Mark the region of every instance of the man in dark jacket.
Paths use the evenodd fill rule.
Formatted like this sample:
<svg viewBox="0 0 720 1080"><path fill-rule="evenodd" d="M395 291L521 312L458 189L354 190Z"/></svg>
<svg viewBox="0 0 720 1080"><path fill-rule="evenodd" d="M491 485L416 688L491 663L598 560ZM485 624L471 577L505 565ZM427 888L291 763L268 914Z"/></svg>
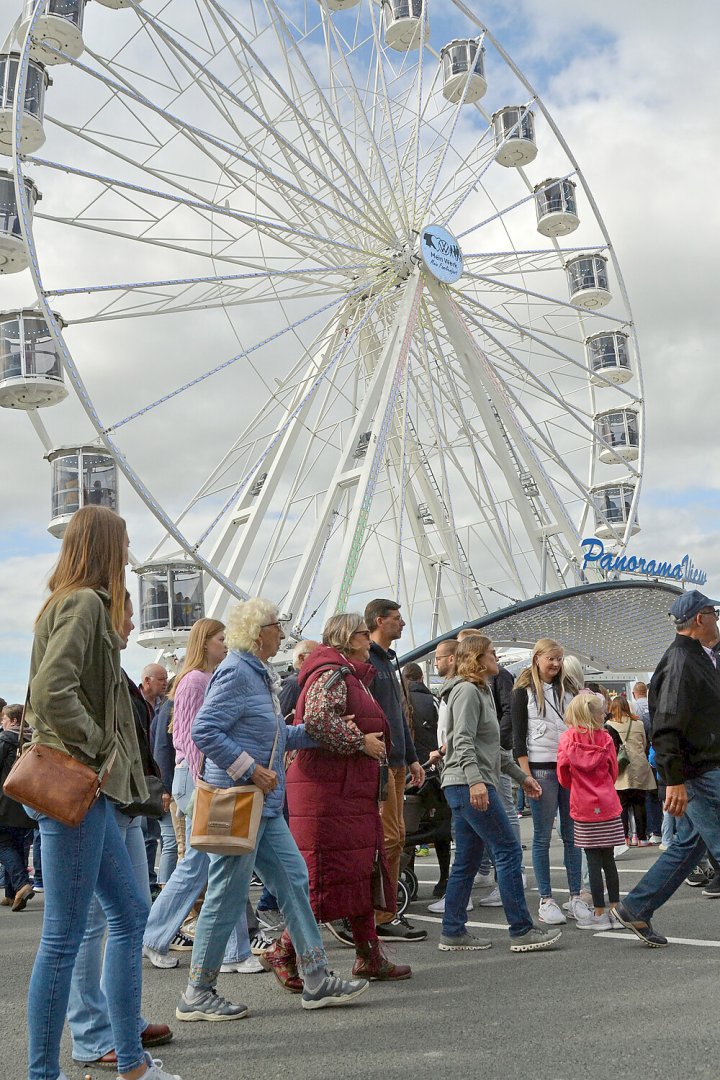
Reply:
<svg viewBox="0 0 720 1080"><path fill-rule="evenodd" d="M368 604L364 613L371 640L369 660L377 673L369 689L385 714L389 726L391 743L388 756L389 771L386 800L382 804L381 809L386 850L391 876L396 885L399 875L400 860L405 839L405 830L403 813L406 770L410 771L411 783L415 786L421 786L425 779L424 771L419 764L407 718L407 709L405 705L392 643L400 637L405 624L400 612L400 605L393 600L375 599ZM427 931L414 928L404 916L394 917L393 913L379 910L376 914L378 933L381 938L409 941L424 941L427 937Z"/></svg>
<svg viewBox="0 0 720 1080"><path fill-rule="evenodd" d="M298 642L293 651L293 672L283 679L279 692L279 702L283 716L290 719L288 723L292 723L292 714L299 699L300 693L298 678L298 673L305 660L320 643L314 640L307 639Z"/></svg>
<svg viewBox="0 0 720 1080"><path fill-rule="evenodd" d="M21 911L35 894L29 879L27 865L32 833L35 823L26 813L22 805L3 793L3 786L16 759L18 749L20 723L23 709L22 705L8 705L3 710L3 729L0 735L0 859L9 878L9 888L7 894L13 911Z"/></svg>
<svg viewBox="0 0 720 1080"><path fill-rule="evenodd" d="M712 647L718 640L718 613L714 602L695 589L677 598L669 611L675 622L676 637L660 661L650 684L649 703L656 763L661 778L666 784L665 810L678 819L677 837L615 911L619 921L652 947L668 945L667 939L653 930L650 919L654 912L669 899L700 860L706 847L720 860L720 671L717 667L718 659Z"/></svg>

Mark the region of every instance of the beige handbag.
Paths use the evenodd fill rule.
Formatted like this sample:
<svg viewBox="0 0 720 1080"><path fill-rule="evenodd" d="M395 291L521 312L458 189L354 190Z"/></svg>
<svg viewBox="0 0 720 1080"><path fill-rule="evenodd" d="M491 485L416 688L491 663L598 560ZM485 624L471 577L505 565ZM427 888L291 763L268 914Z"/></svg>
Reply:
<svg viewBox="0 0 720 1080"><path fill-rule="evenodd" d="M192 847L207 853L228 856L243 855L255 850L264 802L264 794L255 784L227 787L220 787L210 784L198 777L194 790L190 843ZM279 735L278 726L268 768L272 768ZM200 774L203 770L205 758L203 754L200 765Z"/></svg>

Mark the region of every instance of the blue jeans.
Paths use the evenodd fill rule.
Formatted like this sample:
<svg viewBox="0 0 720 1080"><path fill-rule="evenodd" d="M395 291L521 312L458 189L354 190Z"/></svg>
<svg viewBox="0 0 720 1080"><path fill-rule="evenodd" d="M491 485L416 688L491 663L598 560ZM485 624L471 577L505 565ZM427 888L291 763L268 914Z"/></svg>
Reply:
<svg viewBox="0 0 720 1080"><path fill-rule="evenodd" d="M34 885L41 888L43 884L42 873L41 840L41 834L38 828L34 833L32 848L33 854L32 860L33 864L33 877Z"/></svg>
<svg viewBox="0 0 720 1080"><path fill-rule="evenodd" d="M677 833L668 850L662 853L650 869L623 901L625 908L639 920L648 920L674 893L690 872L702 858L706 847L720 861L720 769L714 769L686 783L689 802L685 814L677 822Z"/></svg>
<svg viewBox="0 0 720 1080"><path fill-rule="evenodd" d="M516 805L513 796L511 777L503 773L500 778L501 782L499 790L499 794L505 806L509 821L514 834L519 844L521 845L521 837L519 821L517 815ZM478 871L484 874L490 874L493 865L491 854L487 847Z"/></svg>
<svg viewBox="0 0 720 1080"><path fill-rule="evenodd" d="M105 989L120 1073L139 1067L145 1060L139 1032L142 984L141 955L142 932L149 911L146 898L138 889L131 861L119 831L113 806L103 795L97 799L78 828L69 828L46 816L27 811L38 820L42 835L45 902L42 935L30 982L28 1004L29 1048L29 1080L58 1080L60 1045L74 965L87 925L93 893L97 892L107 920L109 933L105 953Z"/></svg>
<svg viewBox="0 0 720 1080"><path fill-rule="evenodd" d="M487 786L489 804L487 810L481 811L471 806L468 785L450 785L442 789L451 809L455 828L456 851L445 895L445 909L442 925L442 934L449 937L460 936L465 932L467 909L475 874L482 859L485 845L489 848L495 864L499 891L512 937L518 937L532 928L533 924L525 899L522 881L522 849L512 830L504 802L492 784Z"/></svg>
<svg viewBox="0 0 720 1080"><path fill-rule="evenodd" d="M9 891L13 898L18 891L29 883L29 878L26 853L27 849L28 834L32 834L33 830L25 828L7 826L0 828L0 861L4 867L9 881Z"/></svg>
<svg viewBox="0 0 720 1080"><path fill-rule="evenodd" d="M86 931L76 958L71 984L67 1015L71 1032L73 1058L86 1062L95 1061L114 1048L113 1034L108 1012L106 974L103 964L103 947L107 921L97 894L90 905ZM149 911L151 901L147 870L146 852L140 817L130 818L115 806L114 811L121 837L129 854L138 891L143 898ZM140 1034L146 1028L147 1022L141 1015L139 1023Z"/></svg>
<svg viewBox="0 0 720 1080"><path fill-rule="evenodd" d="M165 886L152 906L145 930L143 944L156 951L165 954L191 908L208 882L209 855L190 846L191 819L189 816L186 823L186 855L176 866ZM244 903L239 907L235 924L227 942L223 963L236 963L248 958L251 954ZM173 796L179 809L186 813L194 785L190 772L186 767L176 767L173 785Z"/></svg>
<svg viewBox="0 0 720 1080"><path fill-rule="evenodd" d="M311 973L328 965L320 932L310 906L308 873L306 864L295 843L284 817L280 815L275 817L262 817L255 851L243 856L211 855L206 897L197 924L191 962L189 984L199 988L214 987L230 930L238 918L238 911L245 911L252 873L255 865L262 879L277 898L296 952L300 970Z"/></svg>
<svg viewBox="0 0 720 1080"><path fill-rule="evenodd" d="M159 819L160 833L161 855L157 875L157 883L165 885L173 872L177 863L178 855L178 846L171 814L169 810Z"/></svg>
<svg viewBox="0 0 720 1080"><path fill-rule="evenodd" d="M150 817L142 817L141 820L146 851L147 865L147 871L150 885L155 886L158 882L158 876L155 867L157 855L158 845L161 835L160 823L158 819Z"/></svg>
<svg viewBox="0 0 720 1080"><path fill-rule="evenodd" d="M550 869L550 846L554 821L558 810L560 815L560 831L564 846L564 863L571 896L579 895L581 888L581 868L582 864L581 849L575 847L573 824L569 811L570 793L558 783L556 769L536 769L531 762L530 767L532 775L542 787L542 794L539 799L530 801L533 824L533 839L532 852L533 868L540 897L544 899L552 896Z"/></svg>

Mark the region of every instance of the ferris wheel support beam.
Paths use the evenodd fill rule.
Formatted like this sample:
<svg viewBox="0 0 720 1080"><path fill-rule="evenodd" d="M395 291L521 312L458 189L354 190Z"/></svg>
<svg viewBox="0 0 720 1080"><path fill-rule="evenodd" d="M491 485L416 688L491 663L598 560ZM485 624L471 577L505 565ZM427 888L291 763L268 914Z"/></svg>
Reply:
<svg viewBox="0 0 720 1080"><path fill-rule="evenodd" d="M377 417L384 415L394 384L398 367L407 350L411 328L411 314L416 313L422 282L417 276L406 290L388 334L384 351L376 366L365 395L359 405L354 422L317 517L315 533L305 549L286 596L285 606L292 612L304 611L316 567L326 545L327 539L345 497L351 507L346 524L346 542L327 606L328 615L334 613L340 593L340 584L345 575L349 556L347 535L355 537L361 545L362 536L356 536L360 522L364 530L367 508L361 521L360 515L363 498L373 489L376 472L372 471L384 452L389 428L383 432L377 430ZM363 466L358 468L354 455L360 436L371 430L374 435Z"/></svg>
<svg viewBox="0 0 720 1080"><path fill-rule="evenodd" d="M428 286L447 333L483 421L497 458L505 474L505 478L515 498L516 505L536 555L539 567L546 565L546 539L536 521L495 415L494 407L507 431L511 433L516 444L523 448L523 456L532 462L530 469L558 524L562 522L562 529L576 556L580 558L579 538L566 511L532 448L519 428L506 401L501 383L494 375L488 359L473 339L453 302L445 290L428 276ZM566 586L551 563L547 568L549 579L558 589Z"/></svg>
<svg viewBox="0 0 720 1080"><path fill-rule="evenodd" d="M337 348L349 316L348 307L357 307L357 300L344 308L337 317L336 328L326 348L314 356L303 379L299 384L280 424L281 428L290 421L282 440L278 442L264 462L267 473L259 494L253 497L251 487L246 487L209 557L214 565L222 564L238 530L242 530L225 569L226 575L232 580L239 574L262 526L276 492L276 485L286 472L314 399L309 391L327 362ZM208 617L219 618L226 608L229 598L224 589L216 589L208 605ZM294 418L293 413L304 399L304 404Z"/></svg>

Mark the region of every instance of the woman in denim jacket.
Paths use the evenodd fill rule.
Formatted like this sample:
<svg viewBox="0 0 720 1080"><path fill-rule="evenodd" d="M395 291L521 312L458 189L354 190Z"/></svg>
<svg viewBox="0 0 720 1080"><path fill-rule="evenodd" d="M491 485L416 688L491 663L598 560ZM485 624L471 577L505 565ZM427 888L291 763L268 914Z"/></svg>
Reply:
<svg viewBox="0 0 720 1080"><path fill-rule="evenodd" d="M282 814L285 788L284 751L317 746L300 725L287 729L278 700L279 678L269 663L285 637L277 606L257 597L238 604L229 615L226 636L229 654L216 670L192 727L192 739L205 757L203 778L212 785L224 787L253 783L266 795L255 851L243 856L211 855L206 897L197 924L188 985L175 1011L178 1020L236 1020L248 1015L248 1007L221 998L215 988L226 942L238 912L245 904L255 864L263 880L277 898L296 951L303 982L298 971L277 971L285 988L302 993L302 1006L308 1009L348 1004L369 988L365 980L343 981L329 973L320 933L310 907L307 868Z"/></svg>

